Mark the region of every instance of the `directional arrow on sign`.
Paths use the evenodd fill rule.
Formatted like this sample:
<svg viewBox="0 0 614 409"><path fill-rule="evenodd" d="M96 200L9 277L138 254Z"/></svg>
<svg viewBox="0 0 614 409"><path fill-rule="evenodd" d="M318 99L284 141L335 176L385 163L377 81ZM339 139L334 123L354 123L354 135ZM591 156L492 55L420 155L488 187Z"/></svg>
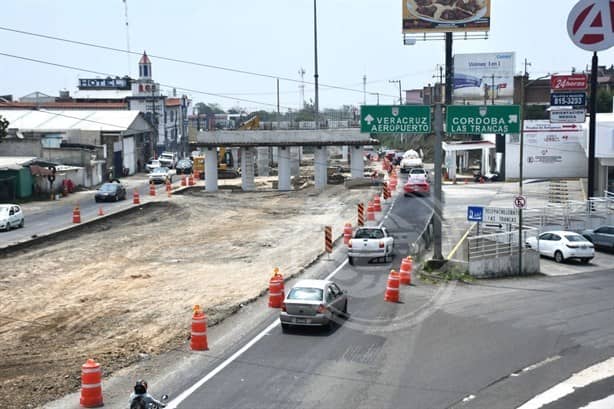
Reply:
<svg viewBox="0 0 614 409"><path fill-rule="evenodd" d="M516 115L509 115L508 118L509 118L508 123L512 124L513 123L518 123L518 116Z"/></svg>
<svg viewBox="0 0 614 409"><path fill-rule="evenodd" d="M375 118L370 114L368 115L363 119L368 123L369 126L373 122Z"/></svg>

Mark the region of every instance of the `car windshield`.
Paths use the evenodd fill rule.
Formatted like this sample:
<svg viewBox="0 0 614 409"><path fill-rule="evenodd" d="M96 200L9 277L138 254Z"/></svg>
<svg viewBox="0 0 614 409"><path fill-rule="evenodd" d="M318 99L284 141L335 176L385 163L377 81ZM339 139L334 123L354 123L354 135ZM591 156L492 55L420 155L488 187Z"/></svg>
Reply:
<svg viewBox="0 0 614 409"><path fill-rule="evenodd" d="M161 158L166 159L172 159L173 157L173 155L171 154L163 154L162 153Z"/></svg>
<svg viewBox="0 0 614 409"><path fill-rule="evenodd" d="M361 229L356 232L355 237L355 238L360 239L379 239L384 237L384 235L382 231L378 229Z"/></svg>
<svg viewBox="0 0 614 409"><path fill-rule="evenodd" d="M154 173L166 173L166 168L162 167L159 167L154 169Z"/></svg>
<svg viewBox="0 0 614 409"><path fill-rule="evenodd" d="M426 172L422 169L412 169L410 172L410 174L423 174Z"/></svg>
<svg viewBox="0 0 614 409"><path fill-rule="evenodd" d="M293 300L316 301L321 301L323 297L323 290L318 288L302 287L294 287L290 292L286 298Z"/></svg>
<svg viewBox="0 0 614 409"><path fill-rule="evenodd" d="M587 241L583 236L577 235L573 234L575 235L565 235L565 237L568 241L573 242L582 242Z"/></svg>
<svg viewBox="0 0 614 409"><path fill-rule="evenodd" d="M117 188L118 186L112 183L106 183L102 185L99 190L102 192L114 192Z"/></svg>

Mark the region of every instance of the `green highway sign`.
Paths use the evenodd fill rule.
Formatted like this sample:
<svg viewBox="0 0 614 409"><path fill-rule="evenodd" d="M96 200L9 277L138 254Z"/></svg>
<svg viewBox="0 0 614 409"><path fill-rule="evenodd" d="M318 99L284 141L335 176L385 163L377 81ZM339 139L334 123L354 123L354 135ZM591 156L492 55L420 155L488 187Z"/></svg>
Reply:
<svg viewBox="0 0 614 409"><path fill-rule="evenodd" d="M446 134L512 134L520 132L520 107L517 105L494 105L484 106L462 105L450 105L446 107Z"/></svg>
<svg viewBox="0 0 614 409"><path fill-rule="evenodd" d="M369 106L361 106L361 133L431 133L431 115L429 106L417 105L403 105L399 106L381 105L373 105Z"/></svg>

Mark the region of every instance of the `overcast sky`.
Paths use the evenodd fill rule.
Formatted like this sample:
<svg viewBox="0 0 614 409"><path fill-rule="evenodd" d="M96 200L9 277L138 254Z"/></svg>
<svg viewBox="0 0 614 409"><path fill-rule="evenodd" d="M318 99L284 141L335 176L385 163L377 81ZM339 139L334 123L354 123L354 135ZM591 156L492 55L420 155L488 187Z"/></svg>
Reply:
<svg viewBox="0 0 614 409"><path fill-rule="evenodd" d="M300 80L299 68L305 68L305 81L313 82L314 70L313 43L313 0L176 0L172 1L128 0L130 50L168 57ZM321 84L353 88L356 92L321 87L320 106L324 108L363 103L362 76L367 75L367 92L384 94L380 103L390 104L398 93L398 86L387 81L401 79L403 89L419 88L431 82L439 64L444 63L444 43L439 41L419 42L413 46L404 46L401 32L402 4L401 0L318 0L319 75ZM454 53L512 51L516 53L516 71L521 72L525 57L532 63L529 71L532 78L551 72L568 73L573 66L582 71L590 64L591 54L574 46L568 37L566 29L567 15L577 0L492 0L491 29L488 40L455 41ZM123 49L127 47L123 0L20 0L2 2L0 26ZM152 59L154 79L163 84L191 90L177 92L189 94L195 102L219 103L225 108L239 105L250 110L262 109L273 110L276 102L274 79ZM137 56L22 35L0 30L0 52L116 75L137 75ZM78 79L97 76L93 74L0 56L0 94L13 94L16 99L35 90L56 96L60 89L75 90ZM282 107L296 109L300 101L298 82L280 81L280 103ZM614 65L613 49L600 53L600 65ZM308 83L305 88L305 99L313 98L314 88ZM376 97L368 94L367 103L375 104ZM230 98L209 95L205 93L225 95Z"/></svg>

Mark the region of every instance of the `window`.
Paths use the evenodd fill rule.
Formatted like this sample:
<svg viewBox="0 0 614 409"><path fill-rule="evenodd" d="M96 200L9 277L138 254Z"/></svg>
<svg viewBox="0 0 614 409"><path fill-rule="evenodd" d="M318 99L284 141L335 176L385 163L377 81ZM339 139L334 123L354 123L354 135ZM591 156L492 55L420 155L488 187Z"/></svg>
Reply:
<svg viewBox="0 0 614 409"><path fill-rule="evenodd" d="M342 294L342 292L339 287L335 284L331 284L331 288L336 297Z"/></svg>
<svg viewBox="0 0 614 409"><path fill-rule="evenodd" d="M331 302L336 298L335 294L330 286L326 288L326 300L327 302Z"/></svg>
<svg viewBox="0 0 614 409"><path fill-rule="evenodd" d="M539 240L543 240L546 241L551 240L551 236L553 236L549 233L546 233L542 234L539 238Z"/></svg>
<svg viewBox="0 0 614 409"><path fill-rule="evenodd" d="M554 241L558 241L562 239L561 238L560 236L555 234L551 234L551 236L550 240Z"/></svg>
<svg viewBox="0 0 614 409"><path fill-rule="evenodd" d="M321 301L323 297L323 293L322 289L317 288L295 287L290 292L287 298L294 300L317 301Z"/></svg>

